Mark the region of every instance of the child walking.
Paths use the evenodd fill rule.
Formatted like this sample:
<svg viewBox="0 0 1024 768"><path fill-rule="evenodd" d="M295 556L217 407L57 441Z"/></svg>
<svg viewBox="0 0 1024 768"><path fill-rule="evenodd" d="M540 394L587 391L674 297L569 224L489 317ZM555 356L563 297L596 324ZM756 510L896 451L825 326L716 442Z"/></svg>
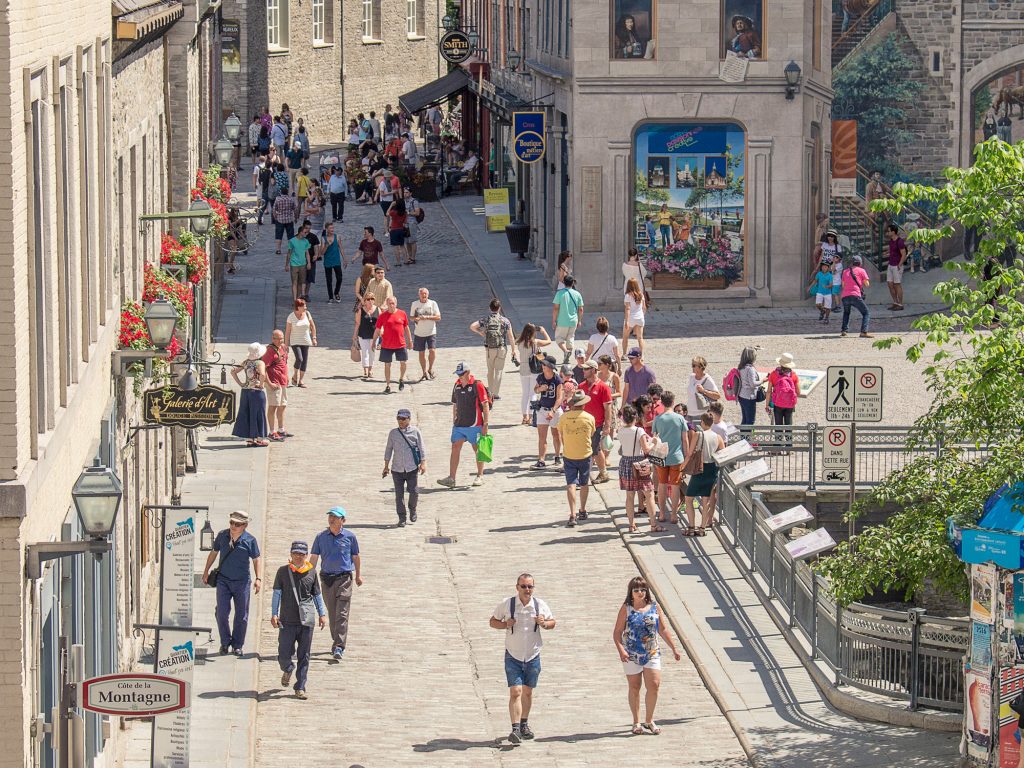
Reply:
<svg viewBox="0 0 1024 768"><path fill-rule="evenodd" d="M820 265L819 270L808 287L809 292L814 293L816 306L819 310L819 322L829 324L829 316L832 308L833 282L832 265L823 260Z"/></svg>

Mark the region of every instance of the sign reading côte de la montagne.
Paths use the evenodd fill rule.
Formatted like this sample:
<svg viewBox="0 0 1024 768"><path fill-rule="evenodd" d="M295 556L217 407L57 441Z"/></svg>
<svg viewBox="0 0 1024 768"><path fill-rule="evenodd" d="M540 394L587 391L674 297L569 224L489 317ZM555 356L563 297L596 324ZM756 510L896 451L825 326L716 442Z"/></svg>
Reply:
<svg viewBox="0 0 1024 768"><path fill-rule="evenodd" d="M144 394L144 419L146 423L189 428L202 427L210 427L233 421L235 414L235 392L211 385L199 386L194 391L184 391L175 386L147 390Z"/></svg>

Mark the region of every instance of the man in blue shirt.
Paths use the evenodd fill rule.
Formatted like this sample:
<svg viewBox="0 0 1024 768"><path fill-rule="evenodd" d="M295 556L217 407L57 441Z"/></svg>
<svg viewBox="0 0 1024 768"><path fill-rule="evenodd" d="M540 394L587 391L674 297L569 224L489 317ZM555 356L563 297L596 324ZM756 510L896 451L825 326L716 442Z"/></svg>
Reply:
<svg viewBox="0 0 1024 768"><path fill-rule="evenodd" d="M246 531L250 516L244 511L235 511L229 517L229 528L219 532L214 541L213 550L209 555L203 573L203 583L207 585L212 564L219 553L218 576L216 580L216 619L220 636L220 654L226 654L231 647L235 655L241 657L247 629L250 598L250 578L249 565L250 559L256 577L254 591L258 594L261 587L261 569L260 550L256 539ZM233 601L235 613L233 623L229 628L229 617Z"/></svg>
<svg viewBox="0 0 1024 768"><path fill-rule="evenodd" d="M312 546L309 561L314 568L320 561L320 576L323 594L329 615L332 638L332 657L335 662L340 662L346 646L350 605L353 589L353 580L358 587L362 584L358 539L352 532L345 530L346 512L341 506L335 506L328 511L328 527L317 535Z"/></svg>
<svg viewBox="0 0 1024 768"><path fill-rule="evenodd" d="M571 358L575 339L575 333L582 320L584 302L581 294L574 288L575 282L571 275L567 275L563 280L564 288L557 291L552 302L552 324L555 328L554 342L565 353L561 364L566 365Z"/></svg>

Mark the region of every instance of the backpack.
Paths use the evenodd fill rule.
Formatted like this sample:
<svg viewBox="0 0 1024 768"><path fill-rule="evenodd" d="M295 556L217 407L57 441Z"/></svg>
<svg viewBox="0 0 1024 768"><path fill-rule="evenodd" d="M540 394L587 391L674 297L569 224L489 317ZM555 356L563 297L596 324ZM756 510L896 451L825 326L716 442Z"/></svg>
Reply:
<svg viewBox="0 0 1024 768"><path fill-rule="evenodd" d="M489 349L496 349L503 346L503 328L502 317L496 313L492 313L485 323L484 328L485 347Z"/></svg>
<svg viewBox="0 0 1024 768"><path fill-rule="evenodd" d="M782 408L793 408L797 406L798 393L797 388L793 381L792 372L788 369L777 369L777 372L784 371L784 373L779 375L772 389L772 401L775 406Z"/></svg>
<svg viewBox="0 0 1024 768"><path fill-rule="evenodd" d="M422 223L425 218L425 214L424 210L420 207L418 207L415 216L417 223Z"/></svg>
<svg viewBox="0 0 1024 768"><path fill-rule="evenodd" d="M740 377L739 372L736 368L732 368L726 375L723 380L723 390L726 401L735 401L738 395L738 391L740 384Z"/></svg>
<svg viewBox="0 0 1024 768"><path fill-rule="evenodd" d="M510 618L515 619L515 604L517 600L516 596L515 597L510 598ZM538 614L538 610L536 598L532 598L532 604L535 614ZM535 623L534 632L539 631L539 624ZM512 631L514 632L514 626Z"/></svg>

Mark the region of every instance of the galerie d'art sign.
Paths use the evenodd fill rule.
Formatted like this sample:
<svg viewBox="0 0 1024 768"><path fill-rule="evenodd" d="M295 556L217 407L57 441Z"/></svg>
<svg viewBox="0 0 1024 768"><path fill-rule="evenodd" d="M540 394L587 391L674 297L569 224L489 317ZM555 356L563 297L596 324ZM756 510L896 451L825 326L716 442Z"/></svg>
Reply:
<svg viewBox="0 0 1024 768"><path fill-rule="evenodd" d="M467 34L458 30L454 30L445 34L441 39L439 43L439 50L442 57L448 62L454 64L459 64L467 60L473 52L473 46Z"/></svg>
<svg viewBox="0 0 1024 768"><path fill-rule="evenodd" d="M207 384L192 391L183 391L175 386L147 390L144 394L144 419L146 423L189 428L216 426L220 424L233 421L235 414L235 394L231 391Z"/></svg>

